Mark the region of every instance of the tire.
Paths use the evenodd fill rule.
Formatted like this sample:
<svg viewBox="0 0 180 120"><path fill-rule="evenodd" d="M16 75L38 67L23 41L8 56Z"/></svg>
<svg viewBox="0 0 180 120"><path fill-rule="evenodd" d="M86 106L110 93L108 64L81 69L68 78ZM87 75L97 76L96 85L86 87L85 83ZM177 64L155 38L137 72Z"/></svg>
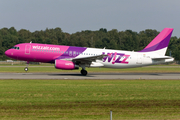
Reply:
<svg viewBox="0 0 180 120"><path fill-rule="evenodd" d="M85 70L81 70L81 74L85 76L87 75L87 71Z"/></svg>
<svg viewBox="0 0 180 120"><path fill-rule="evenodd" d="M26 67L23 69L27 72L28 71L28 67Z"/></svg>

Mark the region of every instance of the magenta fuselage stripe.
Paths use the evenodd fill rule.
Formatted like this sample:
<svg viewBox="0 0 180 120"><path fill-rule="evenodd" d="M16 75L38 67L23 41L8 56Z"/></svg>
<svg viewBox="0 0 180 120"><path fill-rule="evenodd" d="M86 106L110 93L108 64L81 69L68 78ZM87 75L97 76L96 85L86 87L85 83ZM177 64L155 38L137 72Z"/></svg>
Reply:
<svg viewBox="0 0 180 120"><path fill-rule="evenodd" d="M7 53L9 50L9 53L14 53L8 57L10 57L14 59L22 60L26 61L39 62L43 62L54 63L55 59L73 58L77 57L78 55L86 50L86 48L65 46L59 45L40 44L33 43L21 43L23 44L14 45L17 46L21 49L20 50L12 49L7 50ZM26 50L26 47L24 46L30 46L30 48L28 47L28 50Z"/></svg>

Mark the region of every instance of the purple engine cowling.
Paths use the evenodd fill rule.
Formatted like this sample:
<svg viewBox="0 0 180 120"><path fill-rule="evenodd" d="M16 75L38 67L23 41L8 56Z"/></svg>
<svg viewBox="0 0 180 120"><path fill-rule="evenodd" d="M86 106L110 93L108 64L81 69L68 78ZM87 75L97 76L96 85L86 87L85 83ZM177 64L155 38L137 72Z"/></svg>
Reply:
<svg viewBox="0 0 180 120"><path fill-rule="evenodd" d="M71 61L61 60L55 60L55 68L58 69L68 70L79 69L79 66L75 64Z"/></svg>

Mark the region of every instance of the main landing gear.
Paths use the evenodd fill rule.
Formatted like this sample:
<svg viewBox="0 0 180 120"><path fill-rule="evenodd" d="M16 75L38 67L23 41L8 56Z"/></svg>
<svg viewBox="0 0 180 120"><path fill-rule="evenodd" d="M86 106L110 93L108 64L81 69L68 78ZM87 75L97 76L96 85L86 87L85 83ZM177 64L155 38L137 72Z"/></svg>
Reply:
<svg viewBox="0 0 180 120"><path fill-rule="evenodd" d="M81 73L84 77L85 76L87 75L87 71L85 69L86 65L85 67L85 64L82 64L80 67L82 68Z"/></svg>
<svg viewBox="0 0 180 120"><path fill-rule="evenodd" d="M87 71L83 69L82 68L81 73L82 75L86 76L87 75Z"/></svg>

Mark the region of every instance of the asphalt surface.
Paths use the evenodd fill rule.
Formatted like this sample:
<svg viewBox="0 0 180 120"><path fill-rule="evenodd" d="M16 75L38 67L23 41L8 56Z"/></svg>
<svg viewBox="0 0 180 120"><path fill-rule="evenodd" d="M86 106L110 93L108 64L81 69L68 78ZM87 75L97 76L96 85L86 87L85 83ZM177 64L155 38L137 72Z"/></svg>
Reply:
<svg viewBox="0 0 180 120"><path fill-rule="evenodd" d="M144 79L146 80L151 79L155 79L162 80L160 79L171 80L179 80L180 78L180 73L90 73L86 76L82 76L81 74L77 73L0 73L0 79L34 79L56 79L77 80L82 80L91 79L98 80L102 79L109 80L113 79L114 80L116 79L121 80L119 79L127 80Z"/></svg>

